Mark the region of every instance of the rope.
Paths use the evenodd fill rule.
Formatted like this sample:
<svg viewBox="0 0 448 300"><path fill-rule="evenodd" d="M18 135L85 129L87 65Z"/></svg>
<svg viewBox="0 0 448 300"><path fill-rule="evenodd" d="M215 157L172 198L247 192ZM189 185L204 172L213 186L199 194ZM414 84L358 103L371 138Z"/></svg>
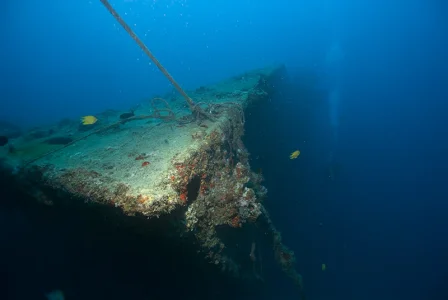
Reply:
<svg viewBox="0 0 448 300"><path fill-rule="evenodd" d="M100 0L102 3L108 10L112 15L120 24L145 53L156 65L159 69L168 79L183 97L184 97L188 104L190 109L192 112L197 111L194 102L186 93L181 87L168 72L156 58L146 46L133 31L125 22L121 17L110 4L107 0Z"/></svg>

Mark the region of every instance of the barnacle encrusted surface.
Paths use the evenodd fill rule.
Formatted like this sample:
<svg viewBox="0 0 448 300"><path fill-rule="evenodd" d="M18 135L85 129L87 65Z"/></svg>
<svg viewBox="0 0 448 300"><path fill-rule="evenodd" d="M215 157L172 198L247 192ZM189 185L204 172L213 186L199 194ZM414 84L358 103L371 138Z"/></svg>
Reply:
<svg viewBox="0 0 448 300"><path fill-rule="evenodd" d="M280 235L275 229L261 202L268 191L262 184L262 175L251 171L248 158L249 154L241 139L244 133L244 114L252 104L265 102L275 88L273 82L283 75L284 67L280 66L252 71L229 79L214 85L199 88L188 93L208 114L211 118L198 120L186 108L182 98L174 94L170 94L163 98L144 102L134 110L136 117L120 123L120 112L110 110L97 115L98 121L93 128L86 128L68 120L47 128L38 129L45 134L36 136L32 131L15 140L13 146L0 152L3 169L7 169L34 197L37 201L47 205L87 205L106 206L127 216L148 218L147 222L162 217L172 216L177 229L183 234L194 235L201 251L209 261L238 276L242 270L238 259L229 251L232 247L218 232L220 228L228 228L236 232L262 218L278 260L287 273L299 279L293 268L294 254L282 245ZM71 142L63 146L46 143L52 137L70 137ZM247 236L246 241L251 242L251 238Z"/></svg>

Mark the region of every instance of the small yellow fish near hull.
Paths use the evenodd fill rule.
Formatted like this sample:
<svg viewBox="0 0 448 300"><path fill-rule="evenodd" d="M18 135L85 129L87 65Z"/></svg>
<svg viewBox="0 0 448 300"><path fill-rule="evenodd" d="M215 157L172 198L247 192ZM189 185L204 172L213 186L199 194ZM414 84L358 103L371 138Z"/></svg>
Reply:
<svg viewBox="0 0 448 300"><path fill-rule="evenodd" d="M293 160L291 159L295 159L300 155L300 151L298 150L295 151L290 154L290 159Z"/></svg>
<svg viewBox="0 0 448 300"><path fill-rule="evenodd" d="M97 118L95 116L89 115L90 116L85 116L81 118L81 121L83 125L92 125L96 123L97 122Z"/></svg>

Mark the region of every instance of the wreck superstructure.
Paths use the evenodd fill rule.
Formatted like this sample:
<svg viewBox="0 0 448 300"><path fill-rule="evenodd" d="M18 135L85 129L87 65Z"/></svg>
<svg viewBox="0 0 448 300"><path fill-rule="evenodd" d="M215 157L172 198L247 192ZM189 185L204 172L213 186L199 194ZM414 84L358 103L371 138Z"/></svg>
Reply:
<svg viewBox="0 0 448 300"><path fill-rule="evenodd" d="M276 84L286 73L283 65L248 72L213 85L200 87L188 93L207 114L208 118L198 118L186 107L180 96L173 94L143 102L129 118L119 118L122 112L108 111L98 114L98 122L87 128L75 121L65 120L50 127L28 132L13 140L10 146L2 148L0 154L2 171L8 174L40 204L67 208L78 206L94 209L99 218L109 214L126 222L133 219L140 219L149 224L155 222L174 237L193 236L204 258L232 276L239 277L243 274L251 274L256 277L261 276L251 264L247 271L247 261L253 260L254 265L253 249L248 255L250 249L237 250L236 245L243 241L252 245L256 231L262 231L266 242L272 246L274 257L302 292L301 276L294 269L294 253L285 246L262 202L268 190L263 186L262 175L251 170L249 162L249 153L241 139L244 133L245 115L253 105L263 105L276 90ZM244 255L235 254L239 251L244 251Z"/></svg>

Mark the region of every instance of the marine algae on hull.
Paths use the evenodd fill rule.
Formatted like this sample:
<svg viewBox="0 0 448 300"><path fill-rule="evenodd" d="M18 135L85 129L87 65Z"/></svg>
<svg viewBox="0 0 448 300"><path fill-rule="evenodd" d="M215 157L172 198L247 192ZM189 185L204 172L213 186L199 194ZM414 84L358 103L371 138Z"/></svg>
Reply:
<svg viewBox="0 0 448 300"><path fill-rule="evenodd" d="M259 279L263 278L261 272L253 272L252 259L248 254L255 236L259 236L259 248L267 241L273 246L276 259L284 271L302 288L301 278L294 268L294 254L284 244L262 203L267 191L263 184L261 174L252 172L249 163L249 154L241 139L244 132L244 111L253 103L265 101L274 87L270 82L277 79L284 71L283 67L274 67L251 72L190 93L196 101L213 119L195 119L181 101L166 102L168 113L155 115L154 107L143 104L135 112L135 116L124 120L110 118L104 126L92 132L74 138L73 142L27 163L15 177L24 185L33 186L30 191L38 201L44 204L73 205L94 204L114 209L122 213L124 217L147 218L146 222L154 222L159 218L171 219L179 236L194 236L205 259L237 277L252 275ZM19 159L5 155L5 165L15 167ZM258 227L264 234L256 233ZM235 246L246 244L247 248ZM17 142L16 146L19 150L21 145Z"/></svg>

